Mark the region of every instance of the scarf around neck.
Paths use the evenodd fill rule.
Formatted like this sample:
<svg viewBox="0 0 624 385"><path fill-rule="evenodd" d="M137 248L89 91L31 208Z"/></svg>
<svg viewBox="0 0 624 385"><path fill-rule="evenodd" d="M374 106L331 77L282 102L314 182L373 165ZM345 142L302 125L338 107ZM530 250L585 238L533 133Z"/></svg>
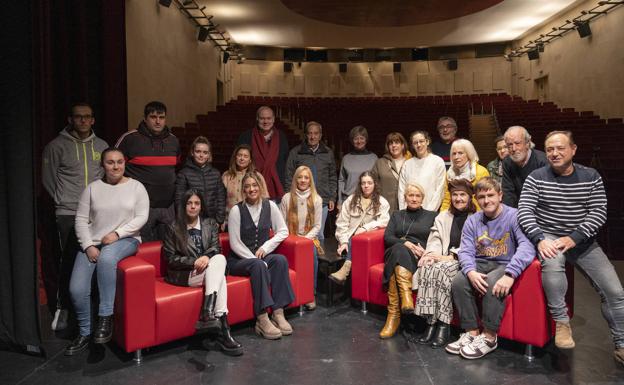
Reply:
<svg viewBox="0 0 624 385"><path fill-rule="evenodd" d="M476 162L471 162L469 161L460 169L458 173L452 165L447 172L447 180L451 181L452 180L461 178L466 179L471 182L475 180L476 176Z"/></svg>
<svg viewBox="0 0 624 385"><path fill-rule="evenodd" d="M278 132L274 132L269 143L257 127L252 130L252 151L254 155L254 162L258 171L264 176L270 198L282 197L284 193L282 185L278 175L276 166L279 154L280 142L280 136Z"/></svg>

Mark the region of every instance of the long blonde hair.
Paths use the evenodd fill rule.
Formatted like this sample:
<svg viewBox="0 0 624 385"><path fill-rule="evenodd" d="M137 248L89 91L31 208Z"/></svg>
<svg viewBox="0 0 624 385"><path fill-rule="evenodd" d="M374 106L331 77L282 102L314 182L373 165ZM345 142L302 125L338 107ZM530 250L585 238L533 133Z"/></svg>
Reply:
<svg viewBox="0 0 624 385"><path fill-rule="evenodd" d="M299 223L297 197L297 179L303 172L307 172L310 180L310 193L307 199L307 210L305 222L304 231L309 231L314 226L315 210L314 203L317 198L318 194L316 190L312 173L310 168L306 166L299 166L294 173L291 185L289 206L287 216L287 221L288 229L290 234L298 234Z"/></svg>

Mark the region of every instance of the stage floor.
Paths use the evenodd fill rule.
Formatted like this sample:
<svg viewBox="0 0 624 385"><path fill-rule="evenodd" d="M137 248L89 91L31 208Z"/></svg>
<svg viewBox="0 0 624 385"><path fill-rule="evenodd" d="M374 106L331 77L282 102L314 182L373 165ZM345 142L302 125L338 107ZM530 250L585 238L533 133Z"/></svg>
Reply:
<svg viewBox="0 0 624 385"><path fill-rule="evenodd" d="M307 313L302 317L290 312L289 318L295 330L293 335L277 341L262 340L253 333L252 323L234 326L233 334L243 344L245 352L242 357L228 357L218 351L205 350L200 335L144 351L144 362L137 367L130 356L111 343L105 346L97 346L74 357L64 357L63 349L70 339L61 333L45 335L46 359L0 350L0 383L61 385L76 384L162 384L197 383L234 385L239 384L428 384L432 385L479 384L624 384L624 368L617 366L612 357L613 347L607 326L601 315L598 296L583 277L577 273L575 291L575 316L572 322L577 347L572 352L560 352L552 345L535 351L536 360L530 363L523 358L523 345L501 340L498 349L483 359L471 361L407 341L406 335L400 333L390 340L380 340L377 335L385 319L384 309L373 308L364 316L356 304L340 298L341 293L336 293L336 304L331 308L325 307L323 297L316 311ZM624 279L624 261L614 261L620 277ZM46 313L46 330L49 323Z"/></svg>

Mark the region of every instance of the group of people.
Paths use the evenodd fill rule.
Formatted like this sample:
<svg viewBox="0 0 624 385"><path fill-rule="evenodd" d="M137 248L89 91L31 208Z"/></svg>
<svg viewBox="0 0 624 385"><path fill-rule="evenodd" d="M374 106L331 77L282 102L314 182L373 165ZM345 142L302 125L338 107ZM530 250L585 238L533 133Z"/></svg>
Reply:
<svg viewBox="0 0 624 385"><path fill-rule="evenodd" d="M212 149L209 140L201 135L192 142L188 157L183 163L179 143L166 124L166 106L159 102L149 102L137 130L126 132L112 149L93 133L93 109L85 103L73 105L67 127L43 151L43 185L54 199L61 250L59 298L52 328L56 330L66 327L70 302L75 309L80 335L65 349L68 356L84 350L90 342L103 343L112 339L112 318L117 262L135 253L141 240L163 240L168 264L166 280L173 285L203 286L204 298L196 328L216 331L215 340L226 354L242 355L242 346L231 336L227 319L227 294L225 273L251 277L257 335L274 340L294 333L283 311L294 299L285 256L273 252L290 233L313 241L315 292L318 256L325 253L324 230L328 213L337 209L336 227L337 253L345 256L345 263L329 278L342 285L350 275L353 235L385 227L384 285L388 292L388 316L379 337L390 338L397 332L403 313L423 316L428 326L418 341L470 359L481 357L497 348L497 332L512 285L537 254L543 266L543 283L549 309L557 325L555 343L560 348L574 347L564 296L568 287L563 268L566 260L579 266L602 296L604 313L614 338L616 359L624 365L624 291L614 269L594 239L606 219L606 198L602 180L595 170L572 162L576 148L570 131L551 131L545 142L546 153L535 149L527 130L519 126L510 127L496 142L498 158L483 168L472 142L457 137L457 124L451 116L438 119L439 141L433 143L427 131L414 131L407 140L399 132L388 133L382 158L367 150L368 132L364 126L355 126L348 135L353 148L337 167L333 150L322 142L322 125L313 121L306 123L303 142L290 150L284 132L275 127L275 113L266 105L257 110L255 127L242 133L224 174L212 167ZM96 328L91 329L90 281L96 270L100 302ZM450 343L450 323L455 308L464 331L456 341ZM231 254L222 255L218 241L218 231L229 231ZM479 322L476 297L483 297L483 319ZM313 301L305 306L312 311L316 305ZM414 303L412 290L419 292Z"/></svg>

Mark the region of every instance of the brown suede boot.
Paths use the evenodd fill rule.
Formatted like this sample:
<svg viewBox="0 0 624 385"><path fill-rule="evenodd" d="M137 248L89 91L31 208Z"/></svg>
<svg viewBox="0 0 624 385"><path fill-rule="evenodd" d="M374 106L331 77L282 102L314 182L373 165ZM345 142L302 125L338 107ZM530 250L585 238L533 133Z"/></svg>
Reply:
<svg viewBox="0 0 624 385"><path fill-rule="evenodd" d="M414 310L414 305L412 293L412 273L408 270L401 266L397 265L395 268L394 273L398 287L398 291L400 299L401 311L402 314L412 314Z"/></svg>
<svg viewBox="0 0 624 385"><path fill-rule="evenodd" d="M575 343L572 337L572 333L570 323L561 321L556 321L555 342L556 347L560 349L571 349L575 347Z"/></svg>
<svg viewBox="0 0 624 385"><path fill-rule="evenodd" d="M337 271L331 274L329 277L331 280L338 284L343 285L345 282L350 273L351 267L351 261L349 260L345 260L345 261L341 268Z"/></svg>
<svg viewBox="0 0 624 385"><path fill-rule="evenodd" d="M273 311L272 319L272 323L281 331L282 336L290 336L293 332L292 326L289 324L284 315L284 310L281 308Z"/></svg>
<svg viewBox="0 0 624 385"><path fill-rule="evenodd" d="M614 359L620 364L624 366L624 348L616 348L614 352Z"/></svg>
<svg viewBox="0 0 624 385"><path fill-rule="evenodd" d="M400 323L399 299L396 280L394 273L389 280L388 287L388 297L389 303L387 309L388 312L386 321L384 326L380 332L379 337L383 339L391 338L395 334L399 327Z"/></svg>
<svg viewBox="0 0 624 385"><path fill-rule="evenodd" d="M270 321L266 312L259 315L256 322L255 327L255 332L259 335L266 339L273 340L281 338L282 334L280 330Z"/></svg>

